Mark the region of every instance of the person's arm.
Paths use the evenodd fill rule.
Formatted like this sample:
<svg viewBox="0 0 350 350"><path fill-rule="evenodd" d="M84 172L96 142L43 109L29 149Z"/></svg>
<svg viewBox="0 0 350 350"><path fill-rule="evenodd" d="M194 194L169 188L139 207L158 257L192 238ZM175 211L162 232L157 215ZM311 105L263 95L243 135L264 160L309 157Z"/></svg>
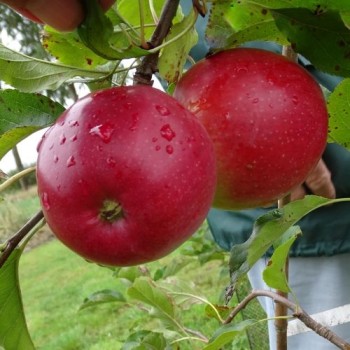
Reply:
<svg viewBox="0 0 350 350"><path fill-rule="evenodd" d="M18 12L32 20L49 25L60 31L70 31L75 29L82 21L84 17L84 14L81 1L77 0L53 0L49 1L45 0L1 0L2 3L6 4ZM100 0L101 5L104 10L107 10L116 0Z"/></svg>

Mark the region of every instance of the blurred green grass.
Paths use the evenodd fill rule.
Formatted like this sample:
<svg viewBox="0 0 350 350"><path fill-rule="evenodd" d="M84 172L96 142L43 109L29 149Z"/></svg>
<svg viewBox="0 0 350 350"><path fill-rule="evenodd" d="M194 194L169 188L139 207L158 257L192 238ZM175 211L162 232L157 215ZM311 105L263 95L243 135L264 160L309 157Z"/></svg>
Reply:
<svg viewBox="0 0 350 350"><path fill-rule="evenodd" d="M152 327L153 320L140 308L130 307L126 304L118 303L105 304L78 311L79 307L82 303L84 298L97 291L105 289L113 289L125 291L126 287L120 280L113 277L111 270L87 262L66 248L58 241L54 240L38 247L23 255L20 262L20 280L25 310L29 329L37 349L61 350L119 350L130 332L147 326ZM197 287L193 292L205 296L214 303L219 302L227 280L221 277L222 267L218 261L212 261L202 266L192 264L177 274L178 278L193 283ZM188 310L184 316L186 326L200 331L210 337L218 326L217 320L209 319L205 314L204 305L196 305ZM235 342L229 349L242 350L248 349L245 337ZM150 270L169 263L176 252L160 261L149 264ZM179 349L193 349L182 342ZM198 344L197 350L202 347Z"/></svg>

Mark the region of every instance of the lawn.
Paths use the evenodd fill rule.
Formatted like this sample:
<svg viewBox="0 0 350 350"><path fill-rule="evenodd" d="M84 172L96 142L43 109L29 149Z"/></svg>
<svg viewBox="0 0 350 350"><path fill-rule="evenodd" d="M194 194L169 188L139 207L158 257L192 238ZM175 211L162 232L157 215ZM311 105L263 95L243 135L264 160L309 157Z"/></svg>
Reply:
<svg viewBox="0 0 350 350"><path fill-rule="evenodd" d="M110 303L96 306L79 311L78 310L84 298L99 290L110 289L125 291L126 285L121 280L114 277L111 270L88 263L70 251L57 241L53 240L24 254L21 259L20 268L20 278L26 315L29 329L37 349L61 350L96 350L116 350L120 349L130 330L157 327L157 323L149 318L147 313L136 307L131 308L121 303ZM217 303L221 298L227 279L221 277L222 267L218 261L212 261L201 267L193 263L184 268L182 272L177 274L177 278L181 279L186 283L192 283L200 293L210 299L213 303ZM182 316L188 327L197 329L210 337L218 325L217 321L206 316L203 305L195 305ZM172 257L168 257L158 262L149 265L148 269L153 270L171 262ZM247 349L247 341L243 338L237 340L233 349L239 350ZM192 346L181 344L180 349L192 349ZM201 349L200 344L195 344L195 349Z"/></svg>

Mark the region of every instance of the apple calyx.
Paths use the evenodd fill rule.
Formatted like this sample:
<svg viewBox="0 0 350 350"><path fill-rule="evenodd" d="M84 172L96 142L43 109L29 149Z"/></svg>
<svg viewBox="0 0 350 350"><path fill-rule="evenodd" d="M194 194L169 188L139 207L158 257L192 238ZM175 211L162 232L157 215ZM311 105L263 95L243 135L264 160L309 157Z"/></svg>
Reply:
<svg viewBox="0 0 350 350"><path fill-rule="evenodd" d="M102 207L100 211L100 218L104 221L108 221L106 222L112 223L123 217L122 207L119 203L112 200L104 200Z"/></svg>

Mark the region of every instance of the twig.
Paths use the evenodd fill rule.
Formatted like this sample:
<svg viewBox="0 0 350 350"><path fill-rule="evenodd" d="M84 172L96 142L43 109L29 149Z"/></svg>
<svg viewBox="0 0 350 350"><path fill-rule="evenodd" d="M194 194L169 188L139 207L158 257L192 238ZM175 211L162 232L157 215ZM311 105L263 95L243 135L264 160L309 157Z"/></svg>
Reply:
<svg viewBox="0 0 350 350"><path fill-rule="evenodd" d="M177 9L179 5L179 0L167 0L162 10L159 21L155 30L148 44L150 49L159 46L162 42L168 33L171 27L173 18L175 17ZM153 85L152 75L158 71L158 67L159 51L158 51L144 57L141 64L137 69L133 79L134 81L134 85Z"/></svg>
<svg viewBox="0 0 350 350"><path fill-rule="evenodd" d="M302 322L309 328L322 337L326 339L332 343L340 349L345 350L350 350L350 344L341 338L328 328L322 325L313 319L302 309L298 305L286 298L274 292L266 290L254 290L245 298L232 310L230 314L224 322L224 324L229 324L241 310L243 310L249 303L249 302L258 297L262 296L271 298L274 302L282 304L293 312L293 316L297 318Z"/></svg>
<svg viewBox="0 0 350 350"><path fill-rule="evenodd" d="M3 250L1 251L0 260L0 268L3 266L12 252L18 245L22 240L44 217L43 213L44 212L40 211L30 219L22 228L7 241L5 246Z"/></svg>
<svg viewBox="0 0 350 350"><path fill-rule="evenodd" d="M276 320L275 318L276 340L276 346L278 350L287 350L287 334L288 320L283 316L287 316L288 310L287 306L282 303L276 303L275 308L275 312ZM278 208L282 208L291 201L291 195L287 195L278 201ZM289 274L289 260L287 256L284 267L286 279L288 282ZM284 298L288 298L288 293L281 291L277 290L276 293Z"/></svg>
<svg viewBox="0 0 350 350"><path fill-rule="evenodd" d="M10 178L0 185L0 192L4 190L17 181L28 174L36 170L36 167L34 166L25 169L10 177Z"/></svg>

